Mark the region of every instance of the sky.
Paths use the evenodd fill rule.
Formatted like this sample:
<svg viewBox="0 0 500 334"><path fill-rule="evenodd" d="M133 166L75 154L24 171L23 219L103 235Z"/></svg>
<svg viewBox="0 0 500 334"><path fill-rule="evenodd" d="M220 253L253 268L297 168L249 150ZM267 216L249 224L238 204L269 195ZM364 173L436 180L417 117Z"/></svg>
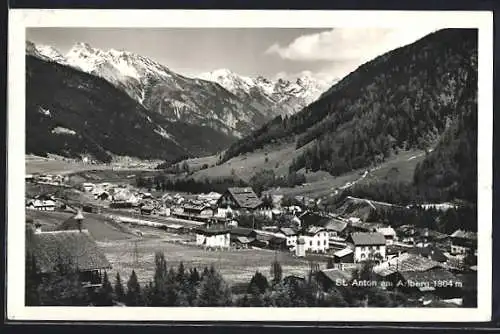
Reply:
<svg viewBox="0 0 500 334"><path fill-rule="evenodd" d="M290 79L306 74L323 81L337 81L364 63L388 51L415 41L436 30L428 27L415 27L400 29L366 28L327 28L323 29L279 28L88 28L58 28L29 28L26 32L26 39L38 44L50 45L65 55L77 42L84 42L95 48L125 50L149 57L181 74L192 76L222 68L226 68L238 74L253 77L260 75L272 79L280 77Z"/></svg>

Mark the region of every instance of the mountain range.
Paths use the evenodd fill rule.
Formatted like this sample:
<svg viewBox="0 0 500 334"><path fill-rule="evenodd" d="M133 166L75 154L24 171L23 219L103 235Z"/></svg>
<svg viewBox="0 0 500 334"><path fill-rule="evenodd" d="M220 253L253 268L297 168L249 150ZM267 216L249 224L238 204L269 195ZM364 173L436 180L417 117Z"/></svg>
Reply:
<svg viewBox="0 0 500 334"><path fill-rule="evenodd" d="M156 112L168 120L182 122L209 127L230 137L239 138L249 133L277 115L294 113L310 103L329 87L324 83L319 83L309 77L298 78L296 83L280 79L274 83L260 76L255 80L238 75L227 70L221 70L210 73L202 74L195 78L184 76L149 58L130 52L111 49L106 51L95 48L86 43L76 43L65 56L53 47L27 42L26 50L29 54L44 60L59 63L105 79L128 94L132 98L149 110Z"/></svg>
<svg viewBox="0 0 500 334"><path fill-rule="evenodd" d="M335 81L330 82L313 79L310 75L305 75L298 77L293 81L280 78L274 81L268 79L262 76L258 76L255 78L239 75L227 69L219 69L214 71L201 74L197 77L218 83L223 87L237 96L247 104L252 106L259 110L270 112L274 116L280 115L287 116L294 114L315 100L325 91L335 83Z"/></svg>

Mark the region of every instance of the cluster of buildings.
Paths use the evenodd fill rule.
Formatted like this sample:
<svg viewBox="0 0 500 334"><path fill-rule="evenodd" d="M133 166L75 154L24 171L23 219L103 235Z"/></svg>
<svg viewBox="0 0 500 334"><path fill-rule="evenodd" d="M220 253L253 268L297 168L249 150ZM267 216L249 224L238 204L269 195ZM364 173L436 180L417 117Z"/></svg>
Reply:
<svg viewBox="0 0 500 334"><path fill-rule="evenodd" d="M49 184L52 185L61 185L65 184L69 181L69 177L65 175L40 174L26 174L25 177L25 181L31 183Z"/></svg>

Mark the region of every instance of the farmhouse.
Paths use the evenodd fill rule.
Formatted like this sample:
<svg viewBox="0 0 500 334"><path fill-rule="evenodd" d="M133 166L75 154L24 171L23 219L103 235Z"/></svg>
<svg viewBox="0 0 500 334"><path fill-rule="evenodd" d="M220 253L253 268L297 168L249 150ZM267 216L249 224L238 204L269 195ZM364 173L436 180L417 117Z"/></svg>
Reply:
<svg viewBox="0 0 500 334"><path fill-rule="evenodd" d="M340 219L330 219L324 226L330 238L342 236L345 236L345 233L347 229L347 222L339 220Z"/></svg>
<svg viewBox="0 0 500 334"><path fill-rule="evenodd" d="M386 278L392 275L397 272L414 271L426 271L435 268L441 268L442 266L440 263L424 257L414 254L408 253L404 253L399 256L395 257L374 267L374 271L378 276Z"/></svg>
<svg viewBox="0 0 500 334"><path fill-rule="evenodd" d="M359 232L355 233L352 233L347 240L354 252L354 261L357 262L363 261L369 259L373 259L384 260L386 257L386 242L384 237L381 233L373 232Z"/></svg>
<svg viewBox="0 0 500 334"><path fill-rule="evenodd" d="M208 227L197 229L195 230L196 236L196 245L203 246L207 248L230 248L230 230L224 227L212 226L213 227Z"/></svg>
<svg viewBox="0 0 500 334"><path fill-rule="evenodd" d="M234 187L228 188L226 192L221 196L217 202L217 206L219 209L219 215L222 214L229 209L236 212L243 211L248 211L252 212L256 210L261 208L263 203L260 199L255 193L252 188L248 187L243 188Z"/></svg>
<svg viewBox="0 0 500 334"><path fill-rule="evenodd" d="M355 267L351 268L338 268L324 269L319 271L317 275L318 282L321 284L322 288L326 291L333 287L344 286L349 286L352 281L353 281L354 277L354 271Z"/></svg>
<svg viewBox="0 0 500 334"><path fill-rule="evenodd" d="M201 194L197 196L198 200L205 202L211 205L216 205L218 200L219 200L222 195L222 194L215 192L211 192L207 194Z"/></svg>
<svg viewBox="0 0 500 334"><path fill-rule="evenodd" d="M474 252L477 247L477 234L473 232L466 231L460 230L456 230L451 236L451 254L456 255L464 255L470 252Z"/></svg>
<svg viewBox="0 0 500 334"><path fill-rule="evenodd" d="M44 275L50 274L55 272L58 265L64 264L69 266L78 271L81 279L85 286L90 287L100 285L100 275L103 270L110 269L111 266L106 257L87 230L69 230L63 231L36 232L30 240L33 241L30 245L33 249L39 270Z"/></svg>
<svg viewBox="0 0 500 334"><path fill-rule="evenodd" d="M354 253L352 249L348 247L345 248L340 250L334 253L334 263L353 263L354 261Z"/></svg>
<svg viewBox="0 0 500 334"><path fill-rule="evenodd" d="M386 245L392 245L396 239L396 234L395 230L391 227L379 227L381 228L377 228L376 231L377 232L381 233L384 237L386 241Z"/></svg>
<svg viewBox="0 0 500 334"><path fill-rule="evenodd" d="M305 250L315 252L324 252L329 249L329 239L327 231L323 227L312 226L302 230L299 234L303 236L305 243Z"/></svg>
<svg viewBox="0 0 500 334"><path fill-rule="evenodd" d="M284 235L286 239L286 246L293 250L296 247L297 243L297 238L298 234L297 231L292 228L284 227L278 230Z"/></svg>
<svg viewBox="0 0 500 334"><path fill-rule="evenodd" d="M37 196L33 199L28 201L26 206L30 209L34 209L44 211L54 211L56 206L55 200L52 196L44 195L39 195L41 196Z"/></svg>

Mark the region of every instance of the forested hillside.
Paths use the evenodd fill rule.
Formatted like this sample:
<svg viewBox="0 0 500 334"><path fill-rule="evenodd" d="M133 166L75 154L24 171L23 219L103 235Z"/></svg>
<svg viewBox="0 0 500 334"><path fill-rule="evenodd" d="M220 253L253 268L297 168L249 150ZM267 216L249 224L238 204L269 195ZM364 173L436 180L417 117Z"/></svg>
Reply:
<svg viewBox="0 0 500 334"><path fill-rule="evenodd" d="M290 166L292 171L304 168L314 171L321 169L336 175L375 164L401 149L418 148L427 148L436 144L445 130L463 111L459 104L470 75L477 75L477 29L445 29L429 35L410 45L389 52L361 66L330 89L318 100L291 117L278 117L250 135L232 145L225 153L223 161L277 141L295 140L298 148L312 141L313 145Z"/></svg>
<svg viewBox="0 0 500 334"><path fill-rule="evenodd" d="M438 188L446 192L449 198L461 198L475 203L477 199L477 161L478 125L477 102L477 72L472 71L468 85L458 104L456 117L451 124L445 131L436 147L425 159L421 164L417 165L414 176L414 184L421 188Z"/></svg>

